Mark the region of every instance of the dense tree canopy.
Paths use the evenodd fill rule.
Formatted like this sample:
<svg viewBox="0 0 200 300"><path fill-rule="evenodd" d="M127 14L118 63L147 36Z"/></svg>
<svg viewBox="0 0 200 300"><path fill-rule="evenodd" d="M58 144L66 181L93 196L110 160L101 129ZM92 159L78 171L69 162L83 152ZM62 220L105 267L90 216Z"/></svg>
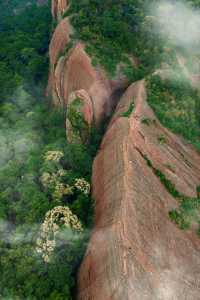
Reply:
<svg viewBox="0 0 200 300"><path fill-rule="evenodd" d="M0 41L1 39L0 48L0 102L11 95L15 89L25 81L33 85L39 85L46 80L48 68L48 59L47 52L50 38L51 18L50 10L47 6L39 7L35 5L29 5L22 10L15 14L9 14L5 16L3 12L8 12L17 4L14 2L8 2L8 6L1 10L0 15L1 19L0 26ZM21 1L16 2L20 3Z"/></svg>
<svg viewBox="0 0 200 300"><path fill-rule="evenodd" d="M89 181L90 181L92 160L96 150L97 134L92 135L89 145L75 144L70 145L66 143L65 118L65 111L53 110L50 103L44 101L43 97L48 71L48 49L51 25L50 7L38 7L34 4L22 8L23 3L19 1L12 1L6 12L1 10L0 37L1 41L0 50L0 186L0 294L0 299L72 299L72 292L75 285L75 275L85 249L89 227L91 226L93 201L90 196ZM57 206L68 207L71 212L72 216L76 216L84 228L84 232L76 233L62 226L56 239L55 248L48 262L44 260L42 255L36 251L36 245L40 235L41 225L49 211ZM20 4L20 10L13 14L13 6ZM54 156L61 153L60 159L54 161Z"/></svg>

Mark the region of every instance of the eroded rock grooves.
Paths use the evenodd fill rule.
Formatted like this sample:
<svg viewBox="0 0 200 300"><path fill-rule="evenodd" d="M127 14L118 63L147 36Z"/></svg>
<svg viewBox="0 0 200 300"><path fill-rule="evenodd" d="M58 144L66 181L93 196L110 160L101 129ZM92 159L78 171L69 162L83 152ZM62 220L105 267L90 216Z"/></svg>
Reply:
<svg viewBox="0 0 200 300"><path fill-rule="evenodd" d="M52 0L52 4L51 9L53 17L59 21L62 17L67 9L68 5L68 0Z"/></svg>
<svg viewBox="0 0 200 300"><path fill-rule="evenodd" d="M88 248L80 269L78 279L78 300L177 300L181 299L190 300L200 300L200 240L193 231L182 231L169 219L168 212L179 205L148 165L146 159L150 161L153 167L161 171L175 186L178 191L187 196L196 196L196 188L200 181L200 155L179 137L162 127L146 101L147 93L144 79L132 84L122 96L104 137L98 154L94 162L92 183L95 202L95 223ZM51 71L49 81L49 91L53 97L55 105L67 106L77 97L83 101L83 116L90 125L94 119L97 124L101 123L105 116L111 113L123 90L127 89L127 81L118 74L115 81L109 80L101 67L94 68L82 42L77 42L65 53L66 47L69 43L72 30L66 17L58 25L54 33L50 47ZM67 9L68 1L52 1L52 11L54 18L58 18ZM133 110L126 118L124 115L133 103ZM165 137L165 143L158 143L161 136Z"/></svg>
<svg viewBox="0 0 200 300"><path fill-rule="evenodd" d="M68 18L63 18L58 24L54 32L50 45L50 61L51 67L47 92L47 94L52 95L54 104L59 105L66 106L71 96L71 93L75 93L80 90L84 91L90 98L92 103L94 120L96 124L100 124L103 119L110 114L118 98L118 92L126 88L128 84L127 78L122 77L120 67L114 80L110 80L107 76L104 70L100 66L95 68L92 64L92 60L86 52L85 49L85 45L81 42L74 43L68 50L70 39L70 35L74 32L70 25ZM58 5L58 1L53 1L51 6L55 7L56 13L57 14L61 13L62 9ZM55 13L52 14L55 18Z"/></svg>
<svg viewBox="0 0 200 300"><path fill-rule="evenodd" d="M186 146L182 140L161 126L146 101L145 81L140 81L130 86L122 98L119 104L103 140L100 151L95 160L93 168L93 196L96 202L95 213L95 224L90 243L79 273L79 300L98 300L117 299L144 300L160 299L164 300L173 299L199 299L200 285L200 240L191 232L184 232L177 228L169 219L168 212L177 205L176 200L171 196L146 162L144 156L148 157L153 166L161 170L176 186L178 190L189 196L194 196L196 192L196 186L200 180L200 156L190 147ZM135 108L128 119L120 115L127 110L134 98ZM167 141L165 145L159 145L158 138L161 134L165 136ZM145 118L155 120L152 125L148 126L141 121ZM168 168L168 164L173 165L174 173Z"/></svg>

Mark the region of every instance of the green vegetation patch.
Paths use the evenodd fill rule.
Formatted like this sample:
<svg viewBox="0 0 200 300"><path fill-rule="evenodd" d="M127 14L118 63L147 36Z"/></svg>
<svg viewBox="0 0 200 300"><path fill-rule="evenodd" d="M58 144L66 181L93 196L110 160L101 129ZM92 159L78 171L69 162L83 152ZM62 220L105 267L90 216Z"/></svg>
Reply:
<svg viewBox="0 0 200 300"><path fill-rule="evenodd" d="M144 118L141 120L142 124L148 125L146 126L155 125L156 124L156 120L154 119L146 118Z"/></svg>
<svg viewBox="0 0 200 300"><path fill-rule="evenodd" d="M155 112L157 116L163 125L168 128L173 132L182 136L190 143L191 143L199 149L200 149L200 97L199 92L195 91L185 79L181 75L172 80L161 80L159 76L151 76L148 81L148 101L151 106Z"/></svg>
<svg viewBox="0 0 200 300"><path fill-rule="evenodd" d="M155 168L152 164L148 157L142 154L141 154L145 160L147 164L153 171L155 175L159 178L161 182L169 193L176 199L178 200L179 204L179 208L173 210L169 212L169 216L172 221L176 223L179 228L183 230L189 229L192 223L196 223L200 226L200 218L199 220L200 208L200 198L198 193L197 192L197 197L194 197L194 198L186 196L178 191L175 186L160 170ZM197 232L198 234L200 231L200 227L199 228ZM197 187L197 191L198 189L200 187Z"/></svg>
<svg viewBox="0 0 200 300"><path fill-rule="evenodd" d="M0 289L2 297L26 299L72 299L72 290L75 285L75 275L84 253L88 238L88 233L92 225L93 211L93 201L90 194L90 183L92 162L99 144L100 136L92 128L87 145L80 143L69 144L66 142L65 113L61 110L49 110L48 105L40 102L21 90L15 97L15 103L5 104L0 105L0 148L1 152L0 163L0 253L1 257L0 266L1 270L0 279ZM58 206L67 206L82 224L84 230L81 234L69 233L63 228L56 239L56 245L48 263L36 251L36 242L40 230L40 226L44 221L46 213ZM73 123L76 128L81 128L80 120L74 117Z"/></svg>
<svg viewBox="0 0 200 300"><path fill-rule="evenodd" d="M134 109L134 102L130 103L130 104L127 110L127 111L124 112L120 115L123 117L129 118Z"/></svg>
<svg viewBox="0 0 200 300"><path fill-rule="evenodd" d="M0 21L0 41L1 39L0 48L0 102L10 98L17 87L26 82L33 91L38 92L38 87L46 83L48 75L48 57L47 53L49 46L51 30L51 21L52 19L50 11L50 6L48 5L38 7L36 4L32 4L37 2L32 0L28 6L26 0L9 0L1 4ZM14 9L19 7L20 7L14 14ZM4 9L1 7L6 6Z"/></svg>
<svg viewBox="0 0 200 300"><path fill-rule="evenodd" d="M101 1L97 0L71 0L69 9L65 15L71 16L71 22L76 31L74 35L74 39L83 40L87 45L86 50L93 58L94 65L101 64L112 77L115 75L117 63L123 62L124 68L124 72L131 81L143 78L145 74L155 69L163 58L171 59L171 53L164 52L163 42L154 32L147 18L147 8L149 5L149 1L131 0L122 0L118 1L110 0ZM130 56L136 57L140 62L139 67L133 67Z"/></svg>
<svg viewBox="0 0 200 300"><path fill-rule="evenodd" d="M162 144L166 144L167 141L165 136L164 135L160 135L158 138L158 140L159 144L164 145Z"/></svg>
<svg viewBox="0 0 200 300"><path fill-rule="evenodd" d="M53 109L48 101L44 102L44 93L48 72L48 55L51 21L50 6L39 7L35 5L21 6L24 0L6 1L6 8L12 3L8 14L0 10L0 37L1 41L0 52L0 184L0 299L27 299L31 300L40 299L63 299L72 300L75 287L76 274L86 248L93 217L93 203L90 192L90 186L92 163L101 139L101 134L92 127L86 144L80 142L71 144L67 143L65 123L66 119L66 112L61 109L57 110ZM51 229L48 236L50 245L44 243L39 240L42 231L41 226L48 217L48 213L58 207L64 207L66 212L70 211L75 223L80 224L83 231L79 232L68 230L62 225L55 240L51 240ZM86 125L76 109L68 111L74 128L82 131ZM43 256L36 248L40 250L43 245L48 248L46 253L51 253L49 258ZM21 9L15 15L13 12L13 8L19 4ZM67 219L60 224L66 224Z"/></svg>

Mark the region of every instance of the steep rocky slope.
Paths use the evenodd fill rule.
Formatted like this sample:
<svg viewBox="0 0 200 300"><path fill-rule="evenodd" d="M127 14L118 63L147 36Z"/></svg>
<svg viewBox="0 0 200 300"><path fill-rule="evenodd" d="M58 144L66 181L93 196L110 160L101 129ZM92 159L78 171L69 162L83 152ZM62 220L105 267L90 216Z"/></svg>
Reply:
<svg viewBox="0 0 200 300"><path fill-rule="evenodd" d="M186 146L183 140L163 128L146 102L145 82L141 81L131 85L121 99L116 111L103 140L100 151L95 160L93 168L93 196L96 202L95 211L95 225L87 252L79 274L79 300L127 299L133 300L148 299L160 299L164 300L173 299L199 299L200 275L200 240L191 232L183 232L169 220L168 212L177 206L177 202L166 189L154 172L153 168L158 169L173 183L179 191L188 196L196 196L196 187L200 181L200 157L191 146ZM123 112L126 112L133 100L135 108L129 117L123 117ZM166 137L166 144L160 145L157 138L162 135ZM144 117L154 121L149 125L143 123ZM147 162L151 161L151 168Z"/></svg>
<svg viewBox="0 0 200 300"><path fill-rule="evenodd" d="M70 94L83 89L89 96L93 106L94 114L94 120L97 124L105 117L111 113L112 109L115 104L117 95L124 89L126 88L128 83L126 78L121 73L120 66L114 79L110 81L102 67L93 67L92 60L86 52L84 44L82 42L78 42L73 45L70 45L70 36L73 31L68 18L63 18L58 24L54 32L50 45L50 61L51 69L49 77L48 94L52 94L54 105L62 105L66 106L70 97Z"/></svg>
<svg viewBox="0 0 200 300"><path fill-rule="evenodd" d="M68 4L68 0L52 0L52 6L51 8L52 14L55 19L59 20L63 17L62 16L65 12L67 8Z"/></svg>
<svg viewBox="0 0 200 300"><path fill-rule="evenodd" d="M104 137L98 154L94 162L92 184L95 203L95 223L88 248L78 276L78 300L120 300L124 299L137 300L177 300L181 299L192 300L200 299L200 258L199 254L200 246L200 240L196 234L197 224L193 223L191 230L183 231L169 219L169 212L180 205L165 184L170 184L177 192L187 197L197 197L196 189L200 184L200 156L193 147L188 144L180 137L175 135L161 125L147 102L147 90L145 80L139 81L128 86L128 82L121 73L119 66L116 76L113 80L109 79L103 68L94 66L91 58L85 50L85 44L80 41L71 43L71 35L73 30L67 17L60 21L55 30L50 46L50 55L51 69L49 79L48 93L53 96L54 105L68 107L77 97L83 102L82 111L85 120L90 126L94 120L96 124L101 124L107 116L111 115L118 101L119 102ZM67 8L67 1L52 1L52 13L55 19L60 20ZM192 83L197 88L199 77L192 78L185 68L186 76ZM72 140L70 124L67 119L68 141ZM180 66L184 69L184 61L179 59Z"/></svg>

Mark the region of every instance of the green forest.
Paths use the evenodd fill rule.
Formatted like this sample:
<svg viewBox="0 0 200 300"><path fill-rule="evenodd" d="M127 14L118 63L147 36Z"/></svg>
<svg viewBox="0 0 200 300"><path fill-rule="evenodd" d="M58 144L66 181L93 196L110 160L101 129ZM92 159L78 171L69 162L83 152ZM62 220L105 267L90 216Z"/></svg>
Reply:
<svg viewBox="0 0 200 300"><path fill-rule="evenodd" d="M45 99L45 89L47 84L49 65L48 49L51 36L54 29L49 4L39 7L32 0L27 7L25 0L12 1L0 1L1 10L0 17L0 175L0 299L33 300L48 299L52 300L73 299L76 291L76 275L86 248L93 221L94 201L91 196L91 175L92 163L100 143L102 132L91 128L87 142L67 143L65 126L66 110L52 108L51 99ZM86 50L91 55L94 65L102 64L110 77L114 77L117 64L122 61L124 67L123 71L131 83L146 77L149 93L148 100L161 122L175 133L184 137L199 150L200 146L200 95L178 75L174 81L161 81L159 76L151 76L163 61L173 66L175 59L175 48L152 31L152 24L147 21L147 0L80 0L71 0L69 9L63 17L69 16L75 31L72 37L73 41L82 40L86 43ZM67 113L76 131L88 130L80 115L71 107ZM171 219L179 225L184 223L183 216L176 212L171 212ZM139 61L138 67L131 66L130 55L134 55ZM199 199L195 198L193 202L192 210L199 206ZM187 211L186 199L182 199L182 208ZM191 1L193 6L200 6L200 1ZM131 112L133 107L123 115L127 117ZM166 51L166 47L171 47L171 51Z"/></svg>
<svg viewBox="0 0 200 300"><path fill-rule="evenodd" d="M92 132L88 141L88 145L80 144L66 144L65 114L63 110L53 109L51 103L44 97L48 74L48 48L52 30L52 19L49 6L38 7L34 4L24 8L14 16L11 8L21 1L15 2L10 5L10 13L1 12L0 37L1 41L0 50L0 149L1 153L0 164L0 267L0 299L72 299L75 287L75 276L86 246L92 222L93 201L90 195L90 181L92 161L99 141L99 137L96 132ZM52 228L50 223L48 236L44 237L41 224L48 218L48 212L55 208L62 208L67 206L70 210L56 210L53 215L66 217L65 221L56 220L54 226L59 225L60 229L54 247L46 247L51 243ZM70 226L78 230L66 230L66 220L70 221ZM79 127L78 117L72 112L71 116Z"/></svg>

